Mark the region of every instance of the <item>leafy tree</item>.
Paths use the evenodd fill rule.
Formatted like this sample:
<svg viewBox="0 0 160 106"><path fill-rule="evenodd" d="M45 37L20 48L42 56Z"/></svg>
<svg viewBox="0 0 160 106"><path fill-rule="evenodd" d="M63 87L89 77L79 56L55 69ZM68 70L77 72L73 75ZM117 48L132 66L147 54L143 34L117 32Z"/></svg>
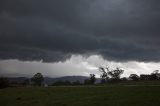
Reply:
<svg viewBox="0 0 160 106"><path fill-rule="evenodd" d="M108 75L112 76L110 77L117 80L121 79L120 78L120 75L123 74L124 70L123 70L119 68L116 69L111 71L108 71Z"/></svg>
<svg viewBox="0 0 160 106"><path fill-rule="evenodd" d="M96 80L95 75L96 74L90 74L90 83L93 84L94 84Z"/></svg>
<svg viewBox="0 0 160 106"><path fill-rule="evenodd" d="M159 72L159 70L154 70L151 74L151 75L154 74L158 74Z"/></svg>
<svg viewBox="0 0 160 106"><path fill-rule="evenodd" d="M9 82L7 78L1 77L0 78L0 89L3 88L5 88L9 86Z"/></svg>
<svg viewBox="0 0 160 106"><path fill-rule="evenodd" d="M150 80L159 80L160 78L159 70L155 70L151 73L150 78Z"/></svg>
<svg viewBox="0 0 160 106"><path fill-rule="evenodd" d="M128 77L134 81L138 81L139 80L139 76L136 74L132 74Z"/></svg>
<svg viewBox="0 0 160 106"><path fill-rule="evenodd" d="M99 71L102 72L101 77L102 78L101 82L104 83L108 80L109 81L111 82L120 80L120 75L125 71L119 68L114 69L116 70L109 70L109 68L108 67L104 68L103 67L99 67Z"/></svg>
<svg viewBox="0 0 160 106"><path fill-rule="evenodd" d="M35 85L41 86L42 83L44 79L43 75L40 73L36 73L31 79L31 81L33 81Z"/></svg>
<svg viewBox="0 0 160 106"><path fill-rule="evenodd" d="M159 80L160 79L160 75L159 70L157 70L153 71L150 75L146 75L144 74L140 75L140 79L143 80Z"/></svg>

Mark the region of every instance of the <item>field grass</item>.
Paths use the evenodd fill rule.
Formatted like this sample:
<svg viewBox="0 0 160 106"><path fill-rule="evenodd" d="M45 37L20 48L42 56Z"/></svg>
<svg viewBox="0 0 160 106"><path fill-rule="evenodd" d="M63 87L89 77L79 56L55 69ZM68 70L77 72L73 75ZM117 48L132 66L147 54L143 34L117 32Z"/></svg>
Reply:
<svg viewBox="0 0 160 106"><path fill-rule="evenodd" d="M132 86L114 85L110 85L108 86L82 86L54 87L50 87L46 88L42 87L23 87L13 88L1 89L0 92L0 106L160 106L160 86Z"/></svg>

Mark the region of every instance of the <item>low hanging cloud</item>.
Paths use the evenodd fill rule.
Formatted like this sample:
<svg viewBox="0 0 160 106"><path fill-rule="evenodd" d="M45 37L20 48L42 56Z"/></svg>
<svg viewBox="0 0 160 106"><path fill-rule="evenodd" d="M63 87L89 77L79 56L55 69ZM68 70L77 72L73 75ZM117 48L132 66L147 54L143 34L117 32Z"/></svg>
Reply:
<svg viewBox="0 0 160 106"><path fill-rule="evenodd" d="M69 59L64 62L49 63L45 63L34 61L35 62L24 61L24 62L16 60L4 60L0 61L0 76L17 77L17 76L21 77L23 76L28 77L32 77L35 73L39 72L43 74L45 76L51 77L70 76L80 75L85 76L89 76L91 73L96 75L96 77L100 77L101 73L98 68L100 66L109 67L110 70L114 69L117 67L122 68L124 71L123 75L120 77L127 77L131 74L138 74L136 75L145 74L149 74L158 69L159 67L160 62L139 62L135 61L125 62L119 62L104 60L101 56L95 55L90 56L86 58L80 55L72 55L70 59Z"/></svg>
<svg viewBox="0 0 160 106"><path fill-rule="evenodd" d="M33 0L1 0L0 3L0 59L18 59L22 61L27 61L25 60L33 61L54 62L63 61L70 58L73 55L81 54L86 56L95 54L100 55L105 59L117 61L160 61L160 29L160 6L159 8L160 1L156 0Z"/></svg>

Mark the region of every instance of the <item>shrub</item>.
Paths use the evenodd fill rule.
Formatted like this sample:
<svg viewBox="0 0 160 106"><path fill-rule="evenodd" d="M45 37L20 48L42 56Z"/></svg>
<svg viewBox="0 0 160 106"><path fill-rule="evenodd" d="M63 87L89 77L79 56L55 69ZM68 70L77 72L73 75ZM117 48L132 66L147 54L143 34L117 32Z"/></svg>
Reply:
<svg viewBox="0 0 160 106"><path fill-rule="evenodd" d="M1 77L0 78L0 89L3 88L5 88L9 86L9 82L7 78Z"/></svg>

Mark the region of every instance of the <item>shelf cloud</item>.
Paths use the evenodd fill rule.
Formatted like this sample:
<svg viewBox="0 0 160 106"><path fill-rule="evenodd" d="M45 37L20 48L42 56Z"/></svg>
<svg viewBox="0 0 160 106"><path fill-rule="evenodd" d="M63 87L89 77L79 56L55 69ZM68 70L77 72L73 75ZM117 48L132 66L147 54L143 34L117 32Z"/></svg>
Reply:
<svg viewBox="0 0 160 106"><path fill-rule="evenodd" d="M160 29L160 1L156 0L1 0L0 3L0 59L4 60L7 59L17 59L23 61L32 61L55 62L64 61L68 59L73 55L81 55L85 56L96 55L101 55L104 59L116 61L131 61L160 62Z"/></svg>

